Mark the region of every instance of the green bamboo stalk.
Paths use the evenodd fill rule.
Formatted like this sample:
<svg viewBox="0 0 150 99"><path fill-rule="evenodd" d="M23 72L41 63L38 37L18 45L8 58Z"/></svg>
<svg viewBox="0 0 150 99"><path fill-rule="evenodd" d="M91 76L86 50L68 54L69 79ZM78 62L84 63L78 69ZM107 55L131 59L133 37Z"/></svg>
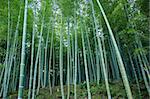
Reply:
<svg viewBox="0 0 150 99"><path fill-rule="evenodd" d="M97 83L99 86L100 76L100 64L99 66L100 62L99 64L98 50L96 38L96 35L94 27L94 22L92 22L92 25L94 38L95 52L96 60L96 64L97 72L96 70L97 76Z"/></svg>
<svg viewBox="0 0 150 99"><path fill-rule="evenodd" d="M41 87L44 88L44 70L43 72L44 66L44 59L43 61L44 57L44 44L42 44L41 47L41 58L40 65L41 63L40 67L41 65L40 70L41 68L40 72L41 71L40 75L41 74L40 78L41 80Z"/></svg>
<svg viewBox="0 0 150 99"><path fill-rule="evenodd" d="M56 10L54 10L54 18L52 20L52 28L51 41L50 50L49 63L49 74L48 72L49 77L48 75L49 83L50 94L52 94L51 83L51 76L50 78L51 72L50 74L51 68L52 54L52 52L54 48L54 43L53 45L54 41L54 36L55 30L55 26L54 26L56 22ZM53 0L53 4L55 7L56 3L55 0Z"/></svg>
<svg viewBox="0 0 150 99"><path fill-rule="evenodd" d="M139 97L141 99L141 92L139 83L138 79L134 65L131 55L130 51L129 50L128 48L128 53L131 64L134 74L137 85L138 89Z"/></svg>
<svg viewBox="0 0 150 99"><path fill-rule="evenodd" d="M84 63L85 69L86 81L88 94L88 99L91 99L90 87L89 83L88 70L87 65L86 54L85 47L84 38L83 34L84 35L81 27L82 42L83 49Z"/></svg>
<svg viewBox="0 0 150 99"><path fill-rule="evenodd" d="M150 75L149 77L150 74L148 70L148 69L144 56L142 52L141 51L137 54L140 54L138 55L142 57L140 57L141 61L140 59L142 65L143 62L142 68L141 66L142 70L144 68L146 69L144 69L146 72L146 74L145 73L145 72L142 71L142 74L143 76L146 75L147 74L147 76L150 83ZM137 36L136 34L135 36L137 47L138 48L142 47L140 46L141 44L140 45L140 40ZM145 84L147 87L147 81L145 77L144 78Z"/></svg>
<svg viewBox="0 0 150 99"><path fill-rule="evenodd" d="M29 99L30 99L31 95L32 79L33 77L32 78L33 72L33 62L34 54L34 50L35 40L34 42L35 38L35 22L36 24L35 20L36 14L37 13L34 13L33 24L32 30L33 28L32 33L32 43L31 48L32 46L31 51L31 59L30 72L29 85L28 98ZM36 12L36 8L34 3L34 8L35 12Z"/></svg>
<svg viewBox="0 0 150 99"><path fill-rule="evenodd" d="M67 88L68 92L67 95L67 99L69 99L70 95L70 21L68 17L67 27L68 25L68 30L67 43L68 41L67 50L67 84L68 90Z"/></svg>
<svg viewBox="0 0 150 99"><path fill-rule="evenodd" d="M115 48L118 61L120 70L123 80L127 95L129 99L132 99L132 95L128 80L124 66L121 55L120 54L116 41L113 34L112 30L110 26L107 18L102 6L98 0L96 0L102 14L106 23L107 27L109 31L110 36L112 40L113 44Z"/></svg>
<svg viewBox="0 0 150 99"><path fill-rule="evenodd" d="M5 68L3 68L1 72L0 78L0 82L1 86L0 85L1 88L0 93L0 97L2 97L2 95L3 87L4 87L2 82L5 71Z"/></svg>
<svg viewBox="0 0 150 99"><path fill-rule="evenodd" d="M91 65L92 69L93 73L92 71L94 77L94 81L96 81L96 73L95 75L96 71L95 73L94 63L93 59L92 54L90 43L88 34L87 30L86 28L86 30L85 34L86 32L87 43L89 51L89 54L91 63L92 67ZM87 29L86 24L85 23L85 29L86 27Z"/></svg>
<svg viewBox="0 0 150 99"><path fill-rule="evenodd" d="M28 5L28 0L25 0L25 5L24 14L24 18L23 31L22 46L21 57L20 72L19 87L18 95L18 99L22 99L23 98L23 94L24 82L24 75L25 61L25 48L26 38L26 34L27 20Z"/></svg>
<svg viewBox="0 0 150 99"><path fill-rule="evenodd" d="M35 99L35 93L36 83L37 71L37 67L38 63L39 55L41 48L42 43L41 45L42 41L42 37L44 24L44 15L43 15L41 29L39 39L38 48L36 56L36 58L34 70L34 74L33 78L34 76L33 82L33 86L32 95L32 99ZM45 11L45 10L44 9L44 11Z"/></svg>
<svg viewBox="0 0 150 99"><path fill-rule="evenodd" d="M150 96L150 87L147 80L145 72L143 66L142 62L141 57L140 55L137 55L140 65L142 73L142 74L146 88L147 88L148 95Z"/></svg>
<svg viewBox="0 0 150 99"><path fill-rule="evenodd" d="M44 89L46 86L46 81L47 75L46 77L47 71L46 73L47 69L47 52L48 46L49 36L50 28L48 28L48 31L46 40L45 53L45 58L44 71ZM50 22L49 21L49 23L50 23Z"/></svg>
<svg viewBox="0 0 150 99"><path fill-rule="evenodd" d="M95 14L93 2L92 1L90 2L92 7L92 12L94 23L96 30L96 36L98 41L98 45L100 52L100 56L102 68L105 82L107 92L108 98L109 99L111 99L111 96L109 87L108 78L105 65L104 60L103 51L102 53L102 48L101 41L99 36L97 36L98 32L98 26L97 26Z"/></svg>
<svg viewBox="0 0 150 99"><path fill-rule="evenodd" d="M74 18L75 16L74 20L75 24L74 23L75 36L75 64L74 77L74 99L77 99L76 84L77 82L77 69L78 65L77 61L78 55L77 56L78 50L78 46L77 41L78 43L77 38L77 20L76 16L77 17L75 12ZM76 4L75 5L76 7ZM75 9L76 9L76 8L75 7Z"/></svg>
<svg viewBox="0 0 150 99"><path fill-rule="evenodd" d="M53 46L53 77L52 84L52 88L54 88L55 84L55 64L56 66L55 61L55 50Z"/></svg>
<svg viewBox="0 0 150 99"><path fill-rule="evenodd" d="M60 34L60 50L59 63L60 79L61 91L62 99L64 99L64 94L63 81L63 43L62 45L63 41L63 36L62 32L62 28L61 26ZM62 26L62 18L61 20L61 24Z"/></svg>
<svg viewBox="0 0 150 99"><path fill-rule="evenodd" d="M17 62L16 66L17 64L16 69L16 73L15 80L15 84L14 87L15 85L14 89L16 92L17 88L18 80L19 76L18 78L19 72L20 59L19 61L20 57L19 56L21 55L18 55L18 58L16 55L17 60L16 58Z"/></svg>
<svg viewBox="0 0 150 99"><path fill-rule="evenodd" d="M10 1L8 0L8 17L7 22L8 20L7 33L7 47L5 61L4 66L5 64L5 70L3 82L3 87L1 89L1 94L3 91L3 98L5 99L7 97L6 88L5 90L6 86L7 77L8 67L8 61L9 57L8 59L9 53L10 47L9 49L10 43Z"/></svg>
<svg viewBox="0 0 150 99"><path fill-rule="evenodd" d="M2 83L2 85L0 93L0 97L2 97L4 87Z"/></svg>
<svg viewBox="0 0 150 99"><path fill-rule="evenodd" d="M109 70L107 62L106 50L105 45L104 36L103 33L101 39L102 37L102 46L104 57L104 61L106 69L106 73L108 74L109 72ZM109 80L109 76L108 75L108 80Z"/></svg>
<svg viewBox="0 0 150 99"><path fill-rule="evenodd" d="M92 82L94 81L93 72L92 73L92 68L90 60L90 56L88 52L89 51L86 52L87 56L87 61L89 72L89 81ZM85 47L87 47L86 44L86 39L85 42Z"/></svg>
<svg viewBox="0 0 150 99"><path fill-rule="evenodd" d="M73 58L72 57L74 56L72 55L73 53L72 54L73 47L72 45L72 51L71 49L71 45L70 43L70 84L72 84L73 80L73 71L72 73L73 69L73 60L72 62ZM69 42L71 43L71 41ZM73 42L72 44L73 46ZM73 37L72 38L73 40Z"/></svg>
<svg viewBox="0 0 150 99"><path fill-rule="evenodd" d="M14 63L13 65L14 65L13 69L12 80L12 84L11 82L12 86L11 84L12 90L13 91L15 91L14 87L15 89L15 81L16 71L17 67L16 69L17 66L16 61L16 57L15 55L13 59ZM16 51L15 52L16 54Z"/></svg>
<svg viewBox="0 0 150 99"><path fill-rule="evenodd" d="M96 55L96 61L97 73L97 83L99 86L100 76L100 70L99 61L97 47L96 49L96 53L95 51Z"/></svg>
<svg viewBox="0 0 150 99"><path fill-rule="evenodd" d="M0 85L2 81L4 75L5 69L3 68L0 74Z"/></svg>
<svg viewBox="0 0 150 99"><path fill-rule="evenodd" d="M115 79L119 80L120 78L118 66L117 58L115 54L114 55L115 52L114 47L112 43L112 40L107 41L109 42L109 45L112 59L113 64L112 68L115 69L113 71L115 75Z"/></svg>
<svg viewBox="0 0 150 99"><path fill-rule="evenodd" d="M102 66L104 77L107 91L108 99L111 99L111 96L108 82L108 75L106 71L105 63L104 62L104 58L102 50L102 47L100 39L98 39L99 48L100 50L100 54Z"/></svg>
<svg viewBox="0 0 150 99"><path fill-rule="evenodd" d="M144 52L140 52L143 57L143 61L144 59L147 67L148 66L150 65L146 56ZM139 38L138 42L139 40L139 47L143 48L143 46L141 40Z"/></svg>
<svg viewBox="0 0 150 99"><path fill-rule="evenodd" d="M74 73L75 61L75 57L74 44L74 33L72 33L72 53L71 57L72 55L71 62L72 60L71 65L72 63L71 68L71 79L72 77L71 82L73 85L74 77Z"/></svg>
<svg viewBox="0 0 150 99"><path fill-rule="evenodd" d="M40 78L41 73L40 75L41 71L40 72L41 68L41 48L39 54L39 59L38 72L38 81L36 94L37 96L39 94L40 84L40 80L41 76Z"/></svg>
<svg viewBox="0 0 150 99"><path fill-rule="evenodd" d="M79 80L78 78L79 85L81 82L81 69L80 65L81 67L80 62L80 52L78 52L78 74Z"/></svg>
<svg viewBox="0 0 150 99"><path fill-rule="evenodd" d="M140 67L138 64L138 59L135 55L134 57L135 65L137 69L138 74L137 72L139 79L140 80L142 80L142 76L141 72Z"/></svg>
<svg viewBox="0 0 150 99"><path fill-rule="evenodd" d="M144 56L142 51L140 51L139 54L141 57L142 61L141 61L143 64L143 68L145 68L146 74L149 76L147 76L150 83L150 72L148 71L149 69L147 66L150 64L147 64L145 59L146 57L144 59L145 54ZM138 36L136 34L135 36L137 47L138 48L142 48L142 45Z"/></svg>
<svg viewBox="0 0 150 99"><path fill-rule="evenodd" d="M52 29L51 41L50 50L49 63L49 74L48 72L49 77L48 75L49 82L50 94L52 94L51 83L50 75L51 73L50 74L51 68L52 54L53 47L54 43L53 45L54 39L55 27L54 25L54 28L53 28ZM52 26L53 27L54 23L55 25L55 15L53 20L54 20L52 23Z"/></svg>
<svg viewBox="0 0 150 99"><path fill-rule="evenodd" d="M16 46L16 42L18 38L18 31L20 20L21 13L22 7L20 7L18 18L17 24L15 32L14 40L11 48L12 51L10 53L10 57L8 58L10 58L8 71L7 76L7 82L5 88L6 89L5 94L7 95L8 90L9 86L10 80L11 71L13 67L12 68L13 64L13 61L15 53Z"/></svg>

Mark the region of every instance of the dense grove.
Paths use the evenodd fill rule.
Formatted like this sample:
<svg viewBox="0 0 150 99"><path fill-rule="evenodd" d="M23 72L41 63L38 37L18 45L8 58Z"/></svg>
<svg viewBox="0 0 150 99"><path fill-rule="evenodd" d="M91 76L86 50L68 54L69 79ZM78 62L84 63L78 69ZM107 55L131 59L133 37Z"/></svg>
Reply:
<svg viewBox="0 0 150 99"><path fill-rule="evenodd" d="M67 99L81 99L85 98L92 99L122 99L126 98L131 99L148 99L150 96L150 45L149 8L149 0L1 0L0 3L0 98L7 99L27 99L25 98L32 99L60 99L58 98Z"/></svg>

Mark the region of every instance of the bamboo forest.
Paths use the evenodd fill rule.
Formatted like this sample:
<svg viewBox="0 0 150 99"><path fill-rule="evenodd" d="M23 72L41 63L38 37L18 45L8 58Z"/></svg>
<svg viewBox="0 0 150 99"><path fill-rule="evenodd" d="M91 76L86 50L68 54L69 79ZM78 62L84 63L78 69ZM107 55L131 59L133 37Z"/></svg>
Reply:
<svg viewBox="0 0 150 99"><path fill-rule="evenodd" d="M0 0L0 99L150 99L150 25L150 13L149 0Z"/></svg>

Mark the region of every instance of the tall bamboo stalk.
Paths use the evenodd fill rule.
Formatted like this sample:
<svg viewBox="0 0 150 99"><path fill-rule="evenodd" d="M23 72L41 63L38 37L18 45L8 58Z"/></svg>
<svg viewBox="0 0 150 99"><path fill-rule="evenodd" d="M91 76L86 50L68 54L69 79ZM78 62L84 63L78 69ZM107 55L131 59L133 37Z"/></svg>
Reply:
<svg viewBox="0 0 150 99"><path fill-rule="evenodd" d="M94 63L92 55L91 47L89 39L89 34L88 33L86 23L85 25L85 30L86 28L85 34L86 32L85 36L86 34L88 48L89 51L90 61L92 69L92 74L94 77L94 81L96 81L96 73L95 75L96 71L95 73Z"/></svg>
<svg viewBox="0 0 150 99"><path fill-rule="evenodd" d="M59 63L60 79L61 91L62 99L64 99L64 94L63 81L63 39L62 28L61 26L60 34L60 50ZM61 24L62 26L62 18L61 20Z"/></svg>
<svg viewBox="0 0 150 99"><path fill-rule="evenodd" d="M67 43L68 44L67 47L67 82L68 88L67 91L68 89L67 99L69 99L70 95L70 22L69 17L67 21L68 30Z"/></svg>
<svg viewBox="0 0 150 99"><path fill-rule="evenodd" d="M33 86L32 95L32 99L35 99L35 92L36 84L37 70L38 61L41 48L42 42L42 37L44 24L44 15L43 15L41 28L39 38L38 47L36 57L34 70L34 74L33 78L34 76L33 80L34 78L33 82ZM45 10L44 9L44 11L45 11Z"/></svg>
<svg viewBox="0 0 150 99"><path fill-rule="evenodd" d="M6 24L8 24L7 29L7 47L5 60L4 64L5 66L5 70L3 82L3 85L1 89L1 94L3 91L3 98L5 99L7 96L7 92L6 91L8 90L5 89L6 87L7 76L8 68L8 59L9 53L10 47L9 49L10 43L10 1L8 0L8 20L7 18L8 23Z"/></svg>
<svg viewBox="0 0 150 99"><path fill-rule="evenodd" d="M18 99L22 99L23 98L23 94L24 82L24 75L25 61L25 48L26 38L26 34L27 20L28 5L28 0L25 0L25 3L24 16L23 31L22 46L21 57L20 72L19 87L18 95Z"/></svg>
<svg viewBox="0 0 150 99"><path fill-rule="evenodd" d="M20 7L18 18L17 24L14 37L14 40L12 44L10 55L9 59L10 61L9 62L9 66L7 76L7 83L5 88L6 90L6 94L7 94L9 86L10 81L10 77L13 66L13 62L14 56L16 53L15 49L16 51L16 44L18 37L18 32L20 20L21 13L22 7Z"/></svg>
<svg viewBox="0 0 150 99"><path fill-rule="evenodd" d="M36 21L35 23L36 13L36 6L34 2L34 11L35 11L33 19L33 25L32 30L33 28L32 33L32 43L31 48L32 46L31 51L31 59L30 72L29 85L28 98L29 99L30 99L31 95L32 79L33 77L32 78L33 72L33 65L34 51L34 47L35 43L34 45L35 41L35 25Z"/></svg>
<svg viewBox="0 0 150 99"><path fill-rule="evenodd" d="M98 43L99 50L100 54L100 59L102 67L104 78L107 92L108 98L108 99L112 99L111 98L110 90L108 80L108 75L106 71L106 67L104 61L104 56L102 50L103 50L102 47L101 40L99 36L98 37L98 33L101 31L98 32L98 28L95 15L94 6L92 1L91 0L92 12L94 23L96 30L96 35Z"/></svg>
<svg viewBox="0 0 150 99"><path fill-rule="evenodd" d="M39 93L40 86L41 84L40 83L41 79L40 75L41 77L41 48L39 54L39 58L38 71L38 82L37 80L38 84L37 82L37 88L36 95L40 94Z"/></svg>
<svg viewBox="0 0 150 99"><path fill-rule="evenodd" d="M137 85L138 89L139 97L141 99L141 92L139 83L137 75L134 64L132 59L131 54L128 48L128 53L131 64L134 74Z"/></svg>
<svg viewBox="0 0 150 99"><path fill-rule="evenodd" d="M78 66L77 65L79 64L77 63L77 58L78 58L77 52L78 53L78 45L77 45L77 18L76 18L77 16L76 16L76 12L74 16L75 18L74 18L75 24L74 24L74 28L75 30L74 31L75 31L75 69L74 69L74 74L75 76L74 76L74 99L77 99L77 94L76 94L77 92L76 92L76 83L77 83L77 68ZM77 5L75 4L75 10ZM76 3L76 2L75 2Z"/></svg>
<svg viewBox="0 0 150 99"><path fill-rule="evenodd" d="M123 79L124 84L128 98L131 99L132 99L132 95L128 80L124 66L121 55L120 54L116 41L113 34L112 30L110 26L106 15L101 4L100 4L99 0L96 0L102 14L106 23L109 33L113 43L114 47L115 48L118 61L121 74L121 75Z"/></svg>
<svg viewBox="0 0 150 99"><path fill-rule="evenodd" d="M88 99L91 99L91 95L89 81L88 70L87 66L86 53L84 40L84 36L82 28L81 28L82 42L83 49L84 63L85 69L86 81L88 94Z"/></svg>

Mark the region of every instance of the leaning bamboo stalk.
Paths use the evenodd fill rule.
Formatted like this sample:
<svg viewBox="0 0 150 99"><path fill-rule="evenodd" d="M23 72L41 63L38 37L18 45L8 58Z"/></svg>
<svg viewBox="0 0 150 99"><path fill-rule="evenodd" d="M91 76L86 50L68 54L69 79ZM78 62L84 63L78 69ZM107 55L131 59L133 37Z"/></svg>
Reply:
<svg viewBox="0 0 150 99"><path fill-rule="evenodd" d="M102 47L101 40L99 36L98 35L99 31L98 33L98 27L96 21L95 12L93 2L92 1L90 2L92 7L92 12L94 23L96 30L96 35L98 43L99 50L100 54L101 63L104 77L106 87L108 99L111 99L110 88L109 87L108 78L106 70L106 67L104 61L104 56L102 50L103 50Z"/></svg>
<svg viewBox="0 0 150 99"><path fill-rule="evenodd" d="M39 55L41 49L42 37L44 24L44 15L43 15L41 29L39 39L38 48L37 52L36 56L37 54L36 58L34 70L34 74L33 83L32 98L33 99L35 98L35 94L36 82L37 71L37 67L38 63Z"/></svg>
<svg viewBox="0 0 150 99"><path fill-rule="evenodd" d="M132 95L131 90L129 84L129 83L125 69L122 59L122 58L119 51L117 44L115 39L111 28L106 15L101 4L100 4L99 0L96 0L102 14L106 23L109 33L113 43L116 53L118 61L121 74L122 78L123 78L123 82L126 90L127 95L129 99L132 99Z"/></svg>
<svg viewBox="0 0 150 99"><path fill-rule="evenodd" d="M133 70L135 79L137 84L139 96L140 98L141 99L141 92L139 83L137 75L134 64L132 59L131 54L128 48L128 53L130 62Z"/></svg>
<svg viewBox="0 0 150 99"><path fill-rule="evenodd" d="M7 26L7 50L6 50L6 57L5 57L5 62L4 62L4 65L5 65L5 73L4 72L3 87L1 88L1 94L3 92L3 98L6 98L7 96L5 87L6 88L6 81L7 81L7 72L8 72L8 69L7 68L8 68L8 60L9 58L8 57L9 57L9 50L11 49L9 47L10 46L10 1L8 0L8 18L7 21L8 21L8 26ZM3 87L4 87L4 88Z"/></svg>
<svg viewBox="0 0 150 99"><path fill-rule="evenodd" d="M41 68L41 48L39 54L39 58L38 71L38 82L37 80L38 84L37 82L37 88L36 95L40 94L39 93L40 85L41 78L40 76L41 74L41 70L40 72Z"/></svg>
<svg viewBox="0 0 150 99"><path fill-rule="evenodd" d="M13 66L13 61L14 55L17 53L15 52L16 46L16 42L18 38L18 32L20 20L21 13L22 7L20 7L18 18L17 24L15 32L14 41L13 40L12 49L11 47L12 51L10 53L10 57L8 58L10 58L8 71L7 76L7 81L5 89L6 89L6 94L7 94L9 86L10 81L10 77Z"/></svg>

